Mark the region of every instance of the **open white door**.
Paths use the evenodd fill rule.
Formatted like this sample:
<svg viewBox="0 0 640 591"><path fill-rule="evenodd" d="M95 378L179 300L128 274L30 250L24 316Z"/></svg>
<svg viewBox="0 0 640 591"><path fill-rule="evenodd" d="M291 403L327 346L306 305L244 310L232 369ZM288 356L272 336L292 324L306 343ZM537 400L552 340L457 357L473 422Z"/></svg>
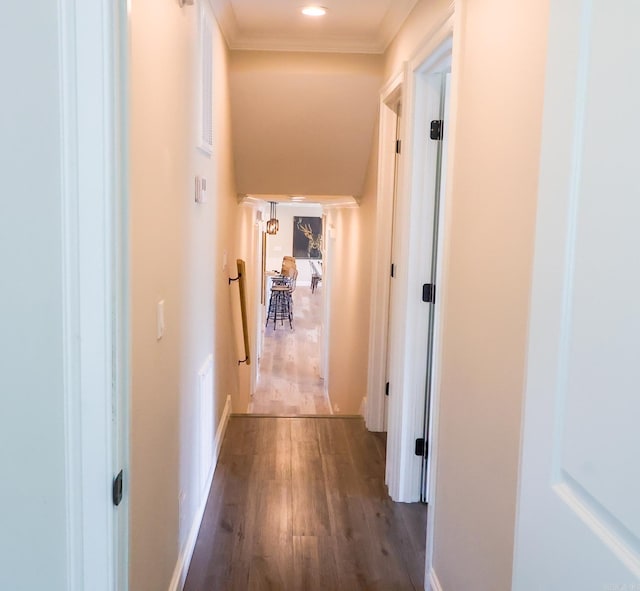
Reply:
<svg viewBox="0 0 640 591"><path fill-rule="evenodd" d="M423 503L429 500L430 461L429 446L430 448L432 414L431 410L434 381L434 351L437 323L435 306L436 300L436 287L439 282L440 275L438 266L440 255L443 225L443 212L441 206L445 189L446 169L446 160L449 130L450 73L432 74L432 83L440 91L441 97L436 123L440 121L440 127L432 130L435 135L439 135L440 139L434 144L435 150L435 177L433 183L427 190L432 190L434 194L433 201L433 217L430 221L433 229L430 250L430 266L428 280L429 290L423 292L423 299L429 302L429 321L427 337L427 359L424 407L421 484L420 499Z"/></svg>
<svg viewBox="0 0 640 591"><path fill-rule="evenodd" d="M636 25L640 20L640 4L635 0L552 0L537 230L533 282L521 471L513 582L513 590L579 591L628 591L640 589L640 471L638 467L640 399L639 393L640 281L638 258L640 251L640 181L637 144L640 133L640 77L636 74L640 43Z"/></svg>
<svg viewBox="0 0 640 591"><path fill-rule="evenodd" d="M380 92L378 143L378 168L375 233L376 237L373 243L371 306L367 388L367 400L365 412L365 422L368 430L381 432L387 430L388 397L386 396L388 379L390 342L391 284L390 270L393 259L392 248L394 241L393 230L395 223L395 214L399 159L397 155L399 135L399 114L402 95L402 85L404 77L404 73L394 77Z"/></svg>
<svg viewBox="0 0 640 591"><path fill-rule="evenodd" d="M415 502L423 498L425 479L425 417L427 382L432 380L427 368L430 356L437 353L437 341L431 352L429 334L438 323L439 309L433 306L434 283L439 238L436 228L441 224L439 203L443 166L442 131L448 128L447 124L442 125L445 73L451 70L452 22L448 20L407 67L403 95L403 156L400 188L397 197L393 246L395 269L391 300L390 355L386 481L392 500L403 502Z"/></svg>

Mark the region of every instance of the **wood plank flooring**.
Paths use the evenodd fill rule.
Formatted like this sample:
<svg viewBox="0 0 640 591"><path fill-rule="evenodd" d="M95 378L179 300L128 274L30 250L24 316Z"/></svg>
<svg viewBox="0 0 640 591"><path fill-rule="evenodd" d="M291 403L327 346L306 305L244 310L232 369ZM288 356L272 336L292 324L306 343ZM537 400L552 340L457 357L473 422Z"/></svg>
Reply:
<svg viewBox="0 0 640 591"><path fill-rule="evenodd" d="M293 294L293 331L286 321L282 327L279 322L274 330L272 322L265 330L263 355L260 360L258 385L247 412L254 414L265 414L274 416L319 415L330 414L330 407L324 392L324 383L320 376L320 352L322 295L321 286L312 294L309 286L299 286Z"/></svg>
<svg viewBox="0 0 640 591"><path fill-rule="evenodd" d="M230 420L184 591L357 591L407 591L423 589L427 505L394 503L388 497L384 483L385 444L382 436L367 432L361 419L333 418L289 418L235 416Z"/></svg>

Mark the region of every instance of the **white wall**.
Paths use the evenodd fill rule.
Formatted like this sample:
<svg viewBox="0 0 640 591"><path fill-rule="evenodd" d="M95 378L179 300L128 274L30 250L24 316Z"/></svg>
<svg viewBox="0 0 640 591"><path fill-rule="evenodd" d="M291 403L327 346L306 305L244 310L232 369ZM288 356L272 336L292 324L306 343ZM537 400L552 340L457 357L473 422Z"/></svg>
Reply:
<svg viewBox="0 0 640 591"><path fill-rule="evenodd" d="M510 589L512 561L521 412L541 126L544 63L546 48L547 2L497 0L469 1L456 2L458 43L454 57L454 93L457 97L456 130L449 165L453 167L447 195L450 227L445 240L445 283L439 291L443 307L439 434L436 504L429 517L435 524L433 569L444 591L473 588L482 591ZM392 75L442 19L450 3L420 1L387 53L386 74Z"/></svg>
<svg viewBox="0 0 640 591"><path fill-rule="evenodd" d="M0 364L0 463L3 473L0 489L0 588L15 591L38 589L61 591L67 588L66 553L62 313L62 205L60 159L60 101L58 47L59 29L57 4L48 0L36 0L27 7L21 3L9 3L4 7L0 35L0 67L3 90L0 95L0 165L2 184L0 203Z"/></svg>
<svg viewBox="0 0 640 591"><path fill-rule="evenodd" d="M219 424L227 394L236 397L238 390L235 340L231 318L231 290L227 283L228 274L235 275L235 216L237 211L230 144L229 105L227 92L226 47L214 23L214 153L211 159L196 149L199 111L198 100L198 27L197 6L180 8L175 0L132 0L131 21L131 271L132 339L130 584L132 591L166 590L201 500L198 458L198 372L210 354L214 357L213 407L215 428ZM209 201L203 204L194 203L194 175L207 177ZM156 341L156 303L165 300L166 335L161 341ZM230 268L222 268L225 250Z"/></svg>
<svg viewBox="0 0 640 591"><path fill-rule="evenodd" d="M267 270L281 270L283 256L293 256L293 220L295 216L314 217L322 217L322 206L317 204L297 205L283 203L277 205L277 217L280 223L278 233L274 235L267 235L267 255L266 266ZM297 259L296 262L299 275L297 281L301 285L310 285L311 279L311 268L307 259Z"/></svg>

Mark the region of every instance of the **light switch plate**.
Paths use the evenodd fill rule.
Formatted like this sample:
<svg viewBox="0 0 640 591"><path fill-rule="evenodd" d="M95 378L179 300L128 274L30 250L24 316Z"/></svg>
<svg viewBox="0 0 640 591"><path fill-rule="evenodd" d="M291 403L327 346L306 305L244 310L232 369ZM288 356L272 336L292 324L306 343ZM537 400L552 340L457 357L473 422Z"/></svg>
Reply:
<svg viewBox="0 0 640 591"><path fill-rule="evenodd" d="M208 201L207 194L207 182L206 178L197 176L195 178L195 203L205 203Z"/></svg>
<svg viewBox="0 0 640 591"><path fill-rule="evenodd" d="M200 203L205 203L208 201L207 184L207 179L201 176L200 181Z"/></svg>

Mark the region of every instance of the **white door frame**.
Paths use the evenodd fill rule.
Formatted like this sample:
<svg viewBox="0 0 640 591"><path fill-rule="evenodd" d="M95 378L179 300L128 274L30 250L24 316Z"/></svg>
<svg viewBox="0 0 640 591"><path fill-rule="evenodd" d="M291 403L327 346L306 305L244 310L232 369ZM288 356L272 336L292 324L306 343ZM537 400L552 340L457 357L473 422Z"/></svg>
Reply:
<svg viewBox="0 0 640 591"><path fill-rule="evenodd" d="M66 478L67 496L66 513L69 590L115 591L127 588L127 536L128 508L126 490L123 502L117 510L113 507L111 494L113 477L120 468L127 472L128 417L126 412L128 396L128 316L126 254L126 108L126 43L127 17L125 3L107 0L58 0L60 25L61 181L63 200L63 312Z"/></svg>
<svg viewBox="0 0 640 591"><path fill-rule="evenodd" d="M433 569L435 521L437 494L437 471L439 451L439 417L441 394L442 362L442 320L446 314L447 293L451 227L452 223L452 201L455 158L455 141L457 121L457 95L460 57L462 50L462 35L458 33L462 28L462 10L455 10L455 0L446 26L451 38L451 70L448 111L448 126L444 134L448 136L446 151L443 155L443 167L445 171L443 179L442 200L440 208L440 232L438 248L437 279L438 292L433 341L432 375L429 431L430 435L429 484L427 504L429 505L429 518L427 522L425 566L425 591L438 591L442 589Z"/></svg>
<svg viewBox="0 0 640 591"><path fill-rule="evenodd" d="M262 301L262 283L263 279L262 260L262 235L264 225L260 216L264 216L264 202L246 195L239 203L237 207L246 208L251 212L250 227L244 229L250 237L246 254L250 259L246 261L248 269L252 270L252 277L247 279L247 293L248 301L253 303L254 324L251 326L252 316L248 318L250 334L255 338L250 339L250 355L251 363L249 368L250 376L250 397L254 396L259 378L259 362L262 355L264 323L263 315L264 305Z"/></svg>
<svg viewBox="0 0 640 591"><path fill-rule="evenodd" d="M261 220L262 210L258 207L252 208L253 226L253 250L252 254L254 267L253 278L253 282L255 286L255 291L258 295L254 308L254 331L255 337L254 342L250 344L251 354L251 374L250 397L254 395L256 390L259 376L259 364L262 353L262 316L263 312L262 295L262 284L264 280L264 276L262 265L263 229Z"/></svg>
<svg viewBox="0 0 640 591"><path fill-rule="evenodd" d="M332 249L329 240L333 240L331 228L328 227L327 209L323 207L322 219L323 239L322 243L323 247L322 289L321 293L322 299L322 313L320 343L320 364L319 371L320 377L323 381L323 393L329 404L330 413L332 410L329 394L329 381L328 368L329 364L330 312L330 304L329 295L331 283L328 271L331 267L329 260Z"/></svg>
<svg viewBox="0 0 640 591"><path fill-rule="evenodd" d="M387 412L385 394L387 375L387 360L389 325L390 275L392 248L394 196L396 184L396 174L401 175L401 169L396 170L396 157L394 145L398 135L397 124L397 105L401 102L404 77L404 71L391 79L381 91L379 106L378 170L377 187L375 248L372 266L372 279L367 388L367 402L365 408L365 422L368 430L378 432L386 431L387 425Z"/></svg>
<svg viewBox="0 0 640 591"><path fill-rule="evenodd" d="M420 499L421 459L414 454L415 439L422 436L427 356L427 342L424 333L428 324L428 307L420 299L422 284L427 281L421 274L410 271L419 268L419 262L423 252L425 208L424 189L425 176L423 171L425 154L418 139L428 132L426 124L427 105L426 100L430 74L447 71L451 68L454 13L453 4L447 17L422 45L412 60L405 64L404 75L402 129L404 160L400 172L400 183L397 197L394 254L396 265L395 293L392 304L389 346L391 394L389 400L386 480L391 497L396 501L414 502ZM441 247L438 257L438 303L435 316L434 358L432 384L437 384L439 345L437 330L441 319L443 296L442 285L444 253ZM431 421L433 428L431 446L433 455L434 436L437 432L437 390L433 388ZM440 212L440 241L442 245L446 232L447 199L445 194ZM377 318L385 316L380 301L374 301L372 314ZM384 365L384 358L370 359L370 364L377 366ZM378 340L374 357L381 354ZM378 262L378 272L382 271L382 264Z"/></svg>

